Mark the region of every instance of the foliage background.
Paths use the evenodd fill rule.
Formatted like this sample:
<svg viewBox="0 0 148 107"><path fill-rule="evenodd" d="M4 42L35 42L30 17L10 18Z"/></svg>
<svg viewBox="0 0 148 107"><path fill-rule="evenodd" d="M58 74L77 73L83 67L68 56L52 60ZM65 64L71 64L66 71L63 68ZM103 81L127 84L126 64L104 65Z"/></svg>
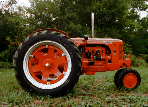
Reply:
<svg viewBox="0 0 148 107"><path fill-rule="evenodd" d="M132 61L132 65L137 66L146 65L146 62L148 62L148 17L142 18L138 15L138 11L145 11L148 7L144 0L98 0L55 0L52 2L49 0L35 0L31 4L31 8L26 8L18 7L18 11L10 11L13 4L18 3L14 0L12 0L5 5L4 10L0 9L0 63L0 67L6 68L11 67L14 53L19 43L23 41L23 39L30 35L34 31L39 29L48 28L54 28L59 29L67 33L72 37L83 37L84 34L89 34L91 38L91 18L90 16L93 11L95 14L95 37L100 38L107 37L116 38L120 39L124 41L124 52L130 54ZM5 7L11 7L7 10ZM29 16L25 14L29 14Z"/></svg>

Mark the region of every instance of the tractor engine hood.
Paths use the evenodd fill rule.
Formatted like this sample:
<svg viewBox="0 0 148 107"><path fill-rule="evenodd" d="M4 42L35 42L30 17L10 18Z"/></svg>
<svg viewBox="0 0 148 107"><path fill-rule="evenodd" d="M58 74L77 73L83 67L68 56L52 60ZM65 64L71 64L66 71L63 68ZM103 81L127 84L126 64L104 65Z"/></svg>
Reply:
<svg viewBox="0 0 148 107"><path fill-rule="evenodd" d="M87 43L87 45L92 44L104 44L105 45L119 42L123 42L123 41L119 39L105 38L88 38L88 40L86 40L83 38L71 38L76 45L77 46L85 46Z"/></svg>

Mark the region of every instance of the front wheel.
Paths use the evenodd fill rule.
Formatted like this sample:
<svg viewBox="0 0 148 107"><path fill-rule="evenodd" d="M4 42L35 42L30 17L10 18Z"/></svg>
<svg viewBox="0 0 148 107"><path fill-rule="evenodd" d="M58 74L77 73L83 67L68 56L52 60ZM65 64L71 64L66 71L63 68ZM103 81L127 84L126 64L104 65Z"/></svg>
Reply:
<svg viewBox="0 0 148 107"><path fill-rule="evenodd" d="M117 80L120 73L124 71L125 70L127 69L125 68L121 69L120 69L115 73L114 80L115 85L118 89L120 86L120 84L118 84Z"/></svg>
<svg viewBox="0 0 148 107"><path fill-rule="evenodd" d="M24 89L28 91L35 91L51 95L52 96L60 96L64 95L70 91L74 86L77 82L80 75L81 69L81 59L80 54L77 48L73 42L67 37L63 34L58 33L45 30L45 31L36 32L36 33L29 37L25 39L23 43L21 43L18 49L15 54L14 61L14 69L16 73L16 77L18 82L22 87Z"/></svg>
<svg viewBox="0 0 148 107"><path fill-rule="evenodd" d="M135 70L131 69L127 69L123 71L119 74L119 75L117 79L117 82L119 86L118 88L122 88L123 87L128 90L134 89L138 87L140 85L141 79L140 74Z"/></svg>

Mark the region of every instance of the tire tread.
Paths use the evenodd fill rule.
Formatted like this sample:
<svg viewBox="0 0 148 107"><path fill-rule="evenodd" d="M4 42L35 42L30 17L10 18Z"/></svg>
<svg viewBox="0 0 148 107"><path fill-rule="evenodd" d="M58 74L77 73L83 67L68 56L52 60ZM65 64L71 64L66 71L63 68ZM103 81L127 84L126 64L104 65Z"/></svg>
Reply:
<svg viewBox="0 0 148 107"><path fill-rule="evenodd" d="M81 67L82 65L80 53L76 46L73 42L69 37L65 36L62 34L56 32L46 31L48 30L44 31L37 32L26 38L19 46L16 52L15 51L14 60L14 65L13 63L16 78L19 84L21 85L22 89L29 91L31 90L36 91L43 93L49 94L50 95L54 97L58 96L62 96L69 92L74 86L78 81L79 77L81 73ZM56 89L51 91L52 90L42 90L35 87L29 83L25 77L22 76L24 76L22 72L23 72L22 63L23 63L22 61L26 51L30 48L29 47L36 43L38 41L46 40L48 37L50 41L51 40L60 43L66 48L69 53L71 57L72 63L71 73L68 78L69 80L63 84L62 85L61 87L57 87Z"/></svg>

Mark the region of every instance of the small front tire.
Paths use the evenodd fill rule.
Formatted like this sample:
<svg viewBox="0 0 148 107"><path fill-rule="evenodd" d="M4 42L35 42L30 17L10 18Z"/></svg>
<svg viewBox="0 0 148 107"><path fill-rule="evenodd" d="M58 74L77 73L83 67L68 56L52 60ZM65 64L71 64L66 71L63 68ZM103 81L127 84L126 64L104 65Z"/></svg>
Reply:
<svg viewBox="0 0 148 107"><path fill-rule="evenodd" d="M117 81L119 74L123 71L127 69L125 68L121 69L119 69L115 74L114 78L114 82L116 87L119 88L120 84L119 85Z"/></svg>
<svg viewBox="0 0 148 107"><path fill-rule="evenodd" d="M135 70L131 69L127 69L125 70L119 74L118 78L117 79L117 84L119 85L119 89L121 89L123 87L127 90L131 90L136 88L140 85L141 81L141 79L140 74Z"/></svg>

